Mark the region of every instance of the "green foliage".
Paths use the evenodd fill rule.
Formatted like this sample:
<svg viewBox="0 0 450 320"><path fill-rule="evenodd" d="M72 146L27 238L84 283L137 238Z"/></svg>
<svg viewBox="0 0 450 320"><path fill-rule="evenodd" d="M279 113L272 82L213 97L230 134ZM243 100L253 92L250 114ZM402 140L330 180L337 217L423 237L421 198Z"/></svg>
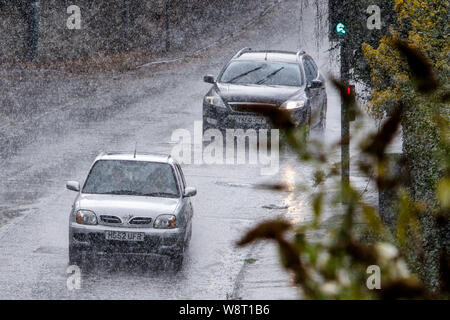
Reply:
<svg viewBox="0 0 450 320"><path fill-rule="evenodd" d="M346 48L345 56L348 61L357 61L357 63L352 63L353 73L353 79L370 87L371 76L367 61L364 56L362 45L364 43L376 46L381 38L389 34L389 26L395 23L395 14L392 0L363 0L353 1L331 0L329 9L330 13L330 28L329 32L332 36L333 40L339 40L339 46L342 45ZM370 5L378 5L381 9L381 23L382 21L381 29L368 30L366 26L366 22L369 15L366 11ZM343 36L336 36L336 31L335 29L337 22L344 22L347 33Z"/></svg>
<svg viewBox="0 0 450 320"><path fill-rule="evenodd" d="M391 36L384 36L376 47L366 44L362 45L365 55L371 67L372 98L368 105L369 112L378 119L390 114L395 106L401 103L404 109L402 116L403 142L403 151L410 177L409 190L410 201L422 203L424 208L415 222L423 227L425 235L422 245L424 252L422 259L417 259L418 268L428 285L437 288L441 271L434 267L440 263L441 252L449 250L448 240L442 239L439 233L448 231L448 222L441 232L437 229L435 216L441 214L441 205L446 201L446 172L449 167L448 138L448 124L450 117L450 107L448 103L449 52L448 31L448 1L417 0L413 1L394 0L397 17L396 24L391 27ZM399 223L403 223L403 215L405 211L410 212L411 208L400 207ZM408 241L405 231L397 234L402 243Z"/></svg>
<svg viewBox="0 0 450 320"><path fill-rule="evenodd" d="M383 225L379 216L378 209L365 201L358 190L350 183L341 183L339 169L324 155L334 153L315 143L301 144L297 137L304 137L302 128L296 129L286 118L286 114L281 111L272 110L268 116L276 123L281 121L286 143L297 152L300 160L311 163L317 168L314 176L316 190L312 193L311 206L316 219L301 226L293 226L288 222L281 220L264 222L249 232L237 245L244 245L261 240L273 240L279 245L282 265L293 273L295 281L306 299L390 299L413 298L448 298L450 272L448 250L438 250L436 259L433 245L442 243L442 236L448 237L450 163L448 114L441 114L438 108L415 108L431 113L426 123L419 122L425 131L432 128L438 138L434 152L421 157L433 157L437 163L428 163L432 170L412 169L413 175L416 171L435 177L434 168L439 167L440 179L425 179L429 189L427 193L431 199L438 199L437 203L424 200L405 186L410 178L399 172L391 173L388 169L388 161L385 150L405 118L409 119L410 105L415 105L419 102L425 106L442 103L441 88L438 84L434 86L423 86L415 80L420 75L429 79L434 78L430 61L419 51L405 42L391 40L392 50L398 51L399 59L406 61L411 84L404 84L411 88L411 97L401 98L391 106L390 115L379 131L371 135L360 146L359 170L368 174L373 171L378 190L390 190L397 195L398 201L397 223L392 230ZM307 234L320 228L321 217L325 208L331 208L335 213L342 212L339 225L330 228L325 241L309 241ZM381 273L381 290L370 290L367 286L368 266L379 266ZM344 102L344 108L357 108L355 98L346 98L345 85L334 80ZM433 285L421 272L425 267L436 271L438 285ZM362 218L367 227L366 234L372 234L371 241L363 238L358 226ZM421 150L421 145L415 145L410 150ZM333 190L328 187L332 181L337 187ZM305 185L298 188L304 191ZM432 254L426 252L431 248ZM423 264L417 266L418 260ZM404 157L401 161L410 160ZM278 190L278 185L272 188Z"/></svg>
<svg viewBox="0 0 450 320"><path fill-rule="evenodd" d="M369 83L373 89L369 109L379 117L389 113L391 108L400 101L411 103L419 98L415 89L417 82L423 80L424 84L434 83L436 81L419 72L427 72L427 68L417 68L413 71L418 77L414 77L411 69L416 67L417 57L402 55L401 47L396 44L400 39L404 39L412 49L420 49L430 62L428 67L432 66L437 77L442 86L442 91L448 89L449 64L448 57L450 45L446 38L448 31L448 2L443 0L433 1L428 0L414 1L395 0L395 9L397 13L397 22L391 27L390 36L386 35L376 44L377 48L367 43L363 44L364 54L369 63L371 74ZM443 92L436 92L437 95Z"/></svg>

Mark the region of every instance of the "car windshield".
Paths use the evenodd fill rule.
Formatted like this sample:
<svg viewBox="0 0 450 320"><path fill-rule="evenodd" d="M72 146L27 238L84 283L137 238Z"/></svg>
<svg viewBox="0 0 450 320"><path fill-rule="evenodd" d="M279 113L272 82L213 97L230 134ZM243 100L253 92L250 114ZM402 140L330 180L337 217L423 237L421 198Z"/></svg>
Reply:
<svg viewBox="0 0 450 320"><path fill-rule="evenodd" d="M179 197L179 192L173 170L169 164L152 162L116 160L100 160L95 163L90 172L83 188L83 193L94 194L128 195L162 197Z"/></svg>
<svg viewBox="0 0 450 320"><path fill-rule="evenodd" d="M301 86L302 83L299 65L292 63L257 61L233 61L223 73L219 82L252 85L292 86Z"/></svg>

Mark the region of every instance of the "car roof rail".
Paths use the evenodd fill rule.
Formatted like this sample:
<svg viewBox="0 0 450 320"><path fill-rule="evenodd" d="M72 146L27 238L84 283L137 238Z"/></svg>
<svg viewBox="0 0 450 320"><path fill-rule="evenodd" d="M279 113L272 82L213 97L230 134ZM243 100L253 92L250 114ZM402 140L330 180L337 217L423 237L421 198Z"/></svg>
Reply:
<svg viewBox="0 0 450 320"><path fill-rule="evenodd" d="M303 50L301 50L297 52L296 57L297 55L297 59L298 63L300 61L300 57L305 54L307 53Z"/></svg>
<svg viewBox="0 0 450 320"><path fill-rule="evenodd" d="M246 47L242 49L232 58L234 59L239 57L246 52L251 51L252 51L252 49L248 47Z"/></svg>

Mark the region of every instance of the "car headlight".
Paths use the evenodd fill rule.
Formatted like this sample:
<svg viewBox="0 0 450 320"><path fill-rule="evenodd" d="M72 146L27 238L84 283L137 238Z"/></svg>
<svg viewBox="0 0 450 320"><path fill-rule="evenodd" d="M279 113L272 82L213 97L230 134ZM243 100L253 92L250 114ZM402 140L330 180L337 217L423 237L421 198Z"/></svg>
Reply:
<svg viewBox="0 0 450 320"><path fill-rule="evenodd" d="M303 100L289 100L285 102L284 102L281 107L289 110L301 108L305 105L305 101Z"/></svg>
<svg viewBox="0 0 450 320"><path fill-rule="evenodd" d="M87 210L78 210L76 213L76 222L80 224L89 225L96 225L97 223L97 217L95 213L91 211Z"/></svg>
<svg viewBox="0 0 450 320"><path fill-rule="evenodd" d="M205 103L219 107L227 108L223 101L221 97L214 91L212 95L207 96L206 95L204 99Z"/></svg>
<svg viewBox="0 0 450 320"><path fill-rule="evenodd" d="M157 217L154 222L154 228L161 229L171 229L176 227L176 217L173 215L168 214L164 214Z"/></svg>

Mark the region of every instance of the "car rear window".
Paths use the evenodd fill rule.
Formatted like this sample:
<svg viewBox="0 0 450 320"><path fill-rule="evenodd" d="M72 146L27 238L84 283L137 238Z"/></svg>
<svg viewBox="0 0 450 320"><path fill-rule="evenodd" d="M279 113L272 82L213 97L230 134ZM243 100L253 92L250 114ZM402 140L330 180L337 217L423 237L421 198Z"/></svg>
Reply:
<svg viewBox="0 0 450 320"><path fill-rule="evenodd" d="M294 63L273 62L261 61L233 61L229 65L223 73L219 81L223 83L229 83L253 85L266 85L289 86L302 86L302 79L299 65Z"/></svg>
<svg viewBox="0 0 450 320"><path fill-rule="evenodd" d="M168 164L163 163L140 161L118 160L99 160L93 166L83 187L83 193L94 194L134 195L139 196L170 197L179 197L179 192L178 187L172 166Z"/></svg>

